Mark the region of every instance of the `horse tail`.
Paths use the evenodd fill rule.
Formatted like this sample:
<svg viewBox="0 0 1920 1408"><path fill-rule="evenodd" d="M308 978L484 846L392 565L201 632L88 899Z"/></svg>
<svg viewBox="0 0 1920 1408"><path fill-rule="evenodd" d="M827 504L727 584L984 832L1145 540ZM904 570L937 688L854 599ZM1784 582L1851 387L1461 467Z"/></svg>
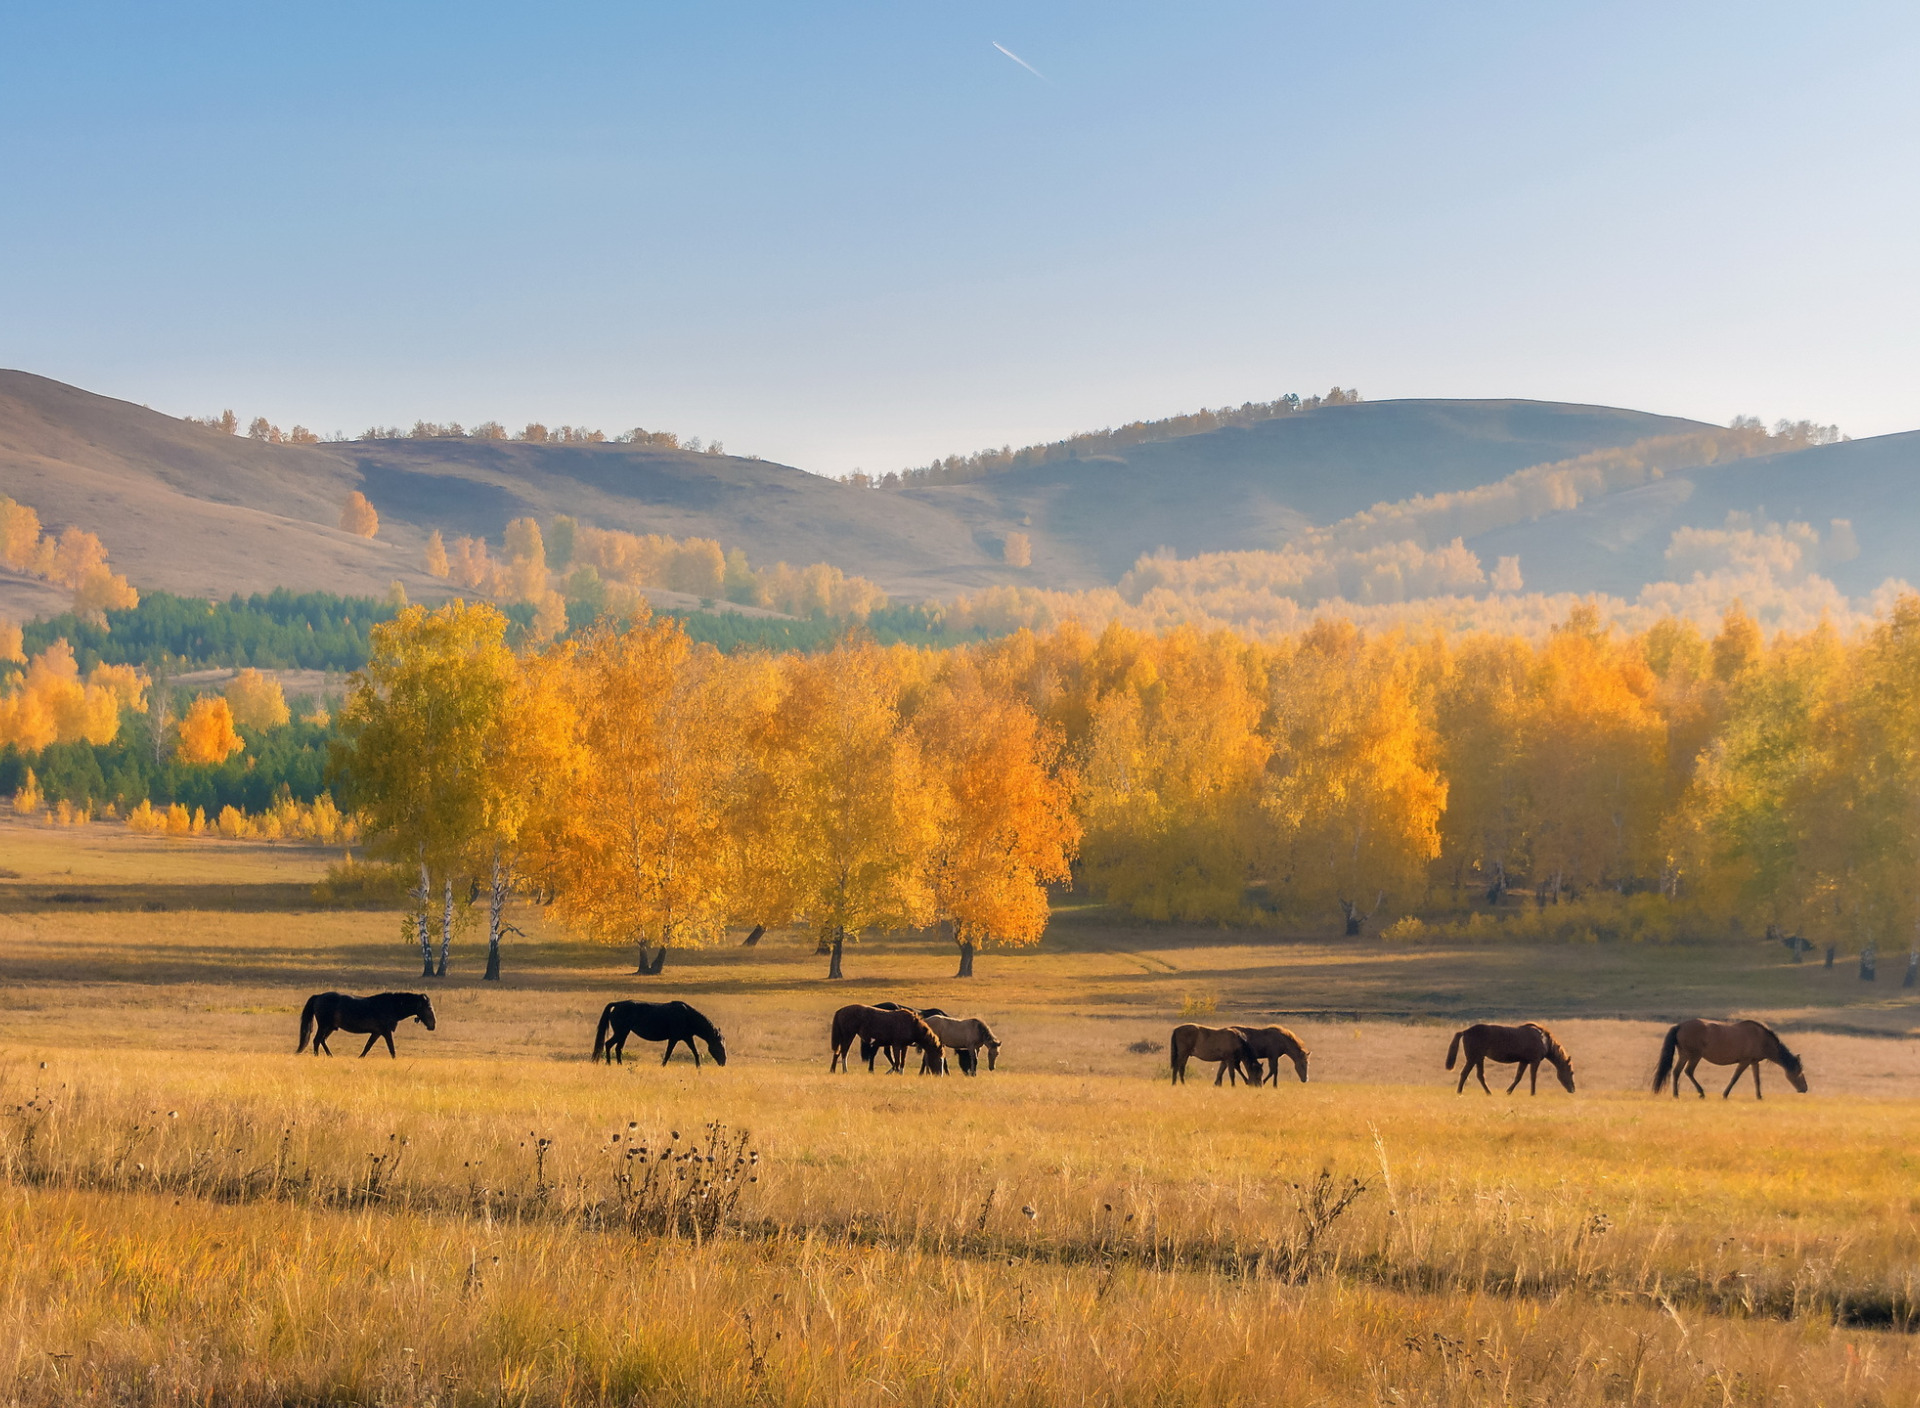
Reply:
<svg viewBox="0 0 1920 1408"><path fill-rule="evenodd" d="M596 1032L591 1060L598 1060L602 1057L611 1034L616 1003L610 1002L604 1007Z"/></svg>
<svg viewBox="0 0 1920 1408"><path fill-rule="evenodd" d="M1676 1024L1669 1029L1665 1036L1656 1073L1653 1079L1652 1090L1657 1093L1663 1089L1673 1069L1680 1025Z"/></svg>
<svg viewBox="0 0 1920 1408"><path fill-rule="evenodd" d="M318 994L309 997L302 1010L300 1025L300 1039L295 1054L304 1052L311 1038L316 1022L316 1006L318 1002Z"/></svg>
<svg viewBox="0 0 1920 1408"><path fill-rule="evenodd" d="M1454 1069L1462 1041L1466 1033L1465 1028L1454 1033L1447 1055L1445 1069L1450 1071Z"/></svg>

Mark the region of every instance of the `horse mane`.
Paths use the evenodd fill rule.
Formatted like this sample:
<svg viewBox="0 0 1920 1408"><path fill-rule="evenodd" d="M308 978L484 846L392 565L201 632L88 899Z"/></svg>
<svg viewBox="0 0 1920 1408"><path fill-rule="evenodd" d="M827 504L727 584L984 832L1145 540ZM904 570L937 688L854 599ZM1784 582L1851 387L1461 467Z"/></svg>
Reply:
<svg viewBox="0 0 1920 1408"><path fill-rule="evenodd" d="M1802 1066L1801 1059L1796 1053L1792 1052L1774 1031L1764 1023L1755 1021L1754 1025L1758 1026L1773 1046L1782 1065L1791 1069L1796 1069Z"/></svg>

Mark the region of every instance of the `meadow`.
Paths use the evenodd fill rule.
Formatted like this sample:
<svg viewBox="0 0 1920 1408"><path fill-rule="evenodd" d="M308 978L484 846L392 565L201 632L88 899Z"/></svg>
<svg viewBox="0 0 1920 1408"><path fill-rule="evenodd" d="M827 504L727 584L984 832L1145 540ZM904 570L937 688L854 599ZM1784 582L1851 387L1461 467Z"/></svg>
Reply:
<svg viewBox="0 0 1920 1408"><path fill-rule="evenodd" d="M144 837L107 825L57 830L10 819L0 829L0 1398L8 1403L1030 1404L1906 1404L1920 1399L1920 1211L1915 1000L1887 972L1875 986L1763 944L1406 945L1132 924L1102 909L1065 907L1037 950L981 953L977 978L955 982L953 947L917 935L851 946L838 984L802 934L672 957L661 977L633 978L630 953L578 944L526 909L500 984L481 984L478 940L457 944L450 978L423 982L393 911L317 908L301 897L332 856L296 846ZM972 1079L827 1074L826 1018L838 1004L885 996L986 1015L1005 1042L998 1071ZM1692 1013L1764 1015L1806 1059L1813 1093L1797 1097L1770 1067L1765 1101L1654 1097L1645 1091L1664 1024ZM1313 1049L1312 1083L1253 1090L1167 1082L1168 1029L1211 1005L1206 1021L1283 1020ZM1576 1058L1578 1094L1457 1095L1441 1066L1451 1030L1477 1017L1548 1020ZM728 1065L588 1064L594 1016L611 997L660 994L693 1001L727 1032ZM439 1028L401 1027L397 1062L336 1036L334 1060L293 1055L301 1000L328 988L430 990Z"/></svg>

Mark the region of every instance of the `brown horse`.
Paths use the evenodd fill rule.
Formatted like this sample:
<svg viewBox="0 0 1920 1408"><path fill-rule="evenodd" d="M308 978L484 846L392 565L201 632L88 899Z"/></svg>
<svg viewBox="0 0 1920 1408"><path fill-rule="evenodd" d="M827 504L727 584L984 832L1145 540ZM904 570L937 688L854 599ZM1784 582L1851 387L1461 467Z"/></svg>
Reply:
<svg viewBox="0 0 1920 1408"><path fill-rule="evenodd" d="M1455 1033L1447 1054L1446 1069L1452 1070L1464 1046L1466 1058L1455 1093L1461 1093L1469 1076L1476 1076L1486 1093L1492 1093L1485 1080L1484 1067L1487 1060L1517 1065L1516 1074L1506 1093L1512 1094L1524 1076L1530 1080L1530 1094L1537 1094L1537 1073L1542 1061L1551 1062L1563 1087L1571 1093L1575 1088L1573 1068L1569 1055L1547 1028L1534 1022L1515 1026L1477 1024Z"/></svg>
<svg viewBox="0 0 1920 1408"><path fill-rule="evenodd" d="M884 1010L855 1003L841 1008L834 1015L831 1034L832 1054L830 1069L846 1070L848 1052L856 1041L861 1041L870 1072L879 1051L884 1049L888 1054L891 1074L904 1070L906 1050L917 1046L937 1070L941 1063L939 1038L917 1013L904 1009Z"/></svg>
<svg viewBox="0 0 1920 1408"><path fill-rule="evenodd" d="M1191 1059L1219 1062L1215 1086L1224 1078L1233 1079L1243 1075L1251 1085L1259 1085L1262 1068L1242 1030L1234 1028L1214 1028L1185 1023L1173 1030L1170 1041L1170 1058L1173 1083L1185 1083L1187 1062Z"/></svg>
<svg viewBox="0 0 1920 1408"><path fill-rule="evenodd" d="M1300 1082L1308 1082L1308 1051L1292 1032L1280 1026L1270 1026L1262 1028L1236 1027L1230 1029L1244 1036L1256 1065L1262 1060L1268 1061L1266 1080L1277 1086L1279 1078L1279 1063L1282 1058L1290 1059Z"/></svg>
<svg viewBox="0 0 1920 1408"><path fill-rule="evenodd" d="M1809 1089L1800 1058L1785 1047L1775 1033L1761 1022L1750 1020L1722 1023L1695 1018L1673 1026L1665 1036L1652 1089L1660 1093L1671 1074L1674 1097L1680 1094L1680 1078L1683 1073L1703 1099L1706 1093L1693 1074L1702 1060L1718 1065L1736 1065L1736 1070L1722 1097L1727 1098L1748 1068L1752 1068L1756 1099L1761 1098L1760 1063L1768 1059L1780 1065L1795 1089L1803 1094Z"/></svg>

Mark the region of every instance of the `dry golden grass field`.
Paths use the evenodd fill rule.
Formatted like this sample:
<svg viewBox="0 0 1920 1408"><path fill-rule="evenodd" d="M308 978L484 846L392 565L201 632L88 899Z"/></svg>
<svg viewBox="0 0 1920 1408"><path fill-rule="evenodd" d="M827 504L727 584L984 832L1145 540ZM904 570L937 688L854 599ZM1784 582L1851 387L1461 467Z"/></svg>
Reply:
<svg viewBox="0 0 1920 1408"><path fill-rule="evenodd" d="M1920 1071L1913 995L1759 945L1419 948L1130 926L1096 910L1065 910L1038 951L982 954L976 979L954 982L951 950L921 938L859 944L836 985L800 935L673 958L660 978L631 978L629 955L572 944L526 911L501 984L480 984L478 942L456 946L452 977L423 981L393 912L315 909L306 889L332 857L296 848L142 838L108 825L58 830L7 820L0 844L0 1403L429 1404L1912 1404L1920 1399ZM987 1016L1005 1042L998 1070L977 1079L827 1073L826 1018L839 1003L886 996ZM1764 1102L1657 1098L1644 1091L1665 1023L1693 1013L1764 1015L1805 1058L1813 1091L1798 1097L1771 1067ZM1313 1082L1258 1090L1169 1085L1165 1040L1186 1002L1230 1020L1283 1020L1312 1048ZM1441 1063L1451 1030L1475 1018L1548 1020L1575 1055L1580 1091L1456 1096ZM611 997L659 995L693 1001L727 1032L725 1069L647 1055L612 1070L586 1061L598 1008ZM397 1062L337 1035L333 1060L294 1055L298 1008L310 991L430 990L439 1028L401 1027Z"/></svg>

